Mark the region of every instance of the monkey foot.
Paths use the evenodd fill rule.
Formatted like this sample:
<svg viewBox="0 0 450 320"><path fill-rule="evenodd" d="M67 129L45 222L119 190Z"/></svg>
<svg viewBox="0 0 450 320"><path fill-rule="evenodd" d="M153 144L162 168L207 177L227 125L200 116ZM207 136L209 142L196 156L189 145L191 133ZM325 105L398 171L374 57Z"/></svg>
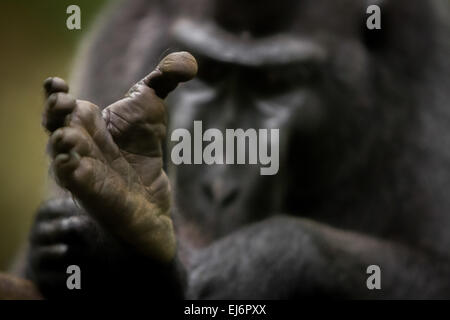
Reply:
<svg viewBox="0 0 450 320"><path fill-rule="evenodd" d="M68 94L69 89L64 80L57 78L49 78L44 83L47 99L43 120L44 127L52 133L49 142L49 152L53 160L52 167L59 184L71 192L84 209L109 231L130 243L137 249L162 261L169 261L174 257L175 245L172 221L170 217L170 190L168 178L163 170L162 145L166 132L166 109L162 99L181 82L187 81L196 75L197 69L196 59L186 52L171 53L163 59L154 71L131 88L126 96L103 110L89 102L75 99Z"/></svg>
<svg viewBox="0 0 450 320"><path fill-rule="evenodd" d="M143 146L143 152L127 140L120 137L120 132L134 132L133 119L126 120L119 109L110 108L110 115L116 118L105 121L99 107L87 101L76 100L68 94L68 86L61 78L49 78L44 85L48 97L42 123L51 133L48 147L52 162L53 171L59 184L70 191L87 212L97 220L108 230L143 253L154 257L162 261L172 260L174 253L174 239L172 223L169 214L170 207L169 186L167 178L162 169L162 161L159 150L152 151L160 146L157 138L151 139L150 144ZM120 106L133 113L133 106L141 106L139 100L122 101ZM107 127L107 123L115 132L115 136L120 144L116 143ZM152 103L156 98L150 99L150 90L146 98ZM121 145L129 149L121 151ZM158 127L157 119L154 126ZM147 138L152 136L147 133Z"/></svg>

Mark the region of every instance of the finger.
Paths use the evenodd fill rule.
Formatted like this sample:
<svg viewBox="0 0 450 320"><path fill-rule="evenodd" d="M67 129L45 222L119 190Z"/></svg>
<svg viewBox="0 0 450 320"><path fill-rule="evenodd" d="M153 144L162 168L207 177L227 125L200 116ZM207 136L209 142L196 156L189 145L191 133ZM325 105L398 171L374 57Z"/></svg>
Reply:
<svg viewBox="0 0 450 320"><path fill-rule="evenodd" d="M66 264L68 257L68 246L65 244L53 244L55 245L43 246L39 246L34 248L30 252L30 258L31 264L34 270L44 269L57 267Z"/></svg>
<svg viewBox="0 0 450 320"><path fill-rule="evenodd" d="M49 221L44 221L36 224L32 231L30 239L34 244L53 244L57 243L76 244L84 243L83 233L90 227L90 222L88 216L74 216L66 218Z"/></svg>
<svg viewBox="0 0 450 320"><path fill-rule="evenodd" d="M163 99L172 91L176 88L179 83L188 81L195 77L197 73L198 67L196 60L189 52L176 52L168 55L159 63L155 70L151 73L143 80L145 84L154 89L157 96Z"/></svg>
<svg viewBox="0 0 450 320"><path fill-rule="evenodd" d="M36 270L39 276L46 271L50 272L51 270L65 272L67 267L72 264L78 264L85 259L86 251L83 246L70 245L63 243L57 243L59 244L44 245L40 246L40 245L33 247L29 254L30 264L32 270Z"/></svg>
<svg viewBox="0 0 450 320"><path fill-rule="evenodd" d="M48 220L57 219L64 217L68 217L79 214L82 210L74 201L72 198L54 198L47 201L41 204L36 215L36 222Z"/></svg>

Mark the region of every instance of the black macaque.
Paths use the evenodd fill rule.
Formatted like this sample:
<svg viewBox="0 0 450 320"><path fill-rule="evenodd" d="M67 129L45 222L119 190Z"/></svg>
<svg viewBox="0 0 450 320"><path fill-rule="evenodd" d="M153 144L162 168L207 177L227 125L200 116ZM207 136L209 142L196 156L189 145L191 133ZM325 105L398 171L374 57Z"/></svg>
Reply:
<svg viewBox="0 0 450 320"><path fill-rule="evenodd" d="M348 298L450 298L450 82L448 1L392 0L379 1L331 0L163 0L129 0L114 4L82 49L71 85L71 97L66 83L56 77L46 82L48 112L44 114L46 128L51 132L50 145L55 177L69 192L59 191L39 209L31 236L26 272L46 297L95 296L142 296L203 299L228 298L288 299L309 297ZM202 120L204 128L280 128L279 173L261 177L258 165L174 165L170 160L170 141L164 135L177 128L192 129L194 120ZM161 98L145 82L136 90L141 103L120 100L124 109L118 114L99 109L121 98L130 86L151 71L167 49L189 51L198 61L198 76L172 92L166 100L167 112ZM66 289L66 267L72 263L82 267L82 290ZM382 30L366 29L366 8L373 3L382 7ZM368 265L381 267L381 290L369 290L366 285ZM144 108L147 116L135 112Z"/></svg>

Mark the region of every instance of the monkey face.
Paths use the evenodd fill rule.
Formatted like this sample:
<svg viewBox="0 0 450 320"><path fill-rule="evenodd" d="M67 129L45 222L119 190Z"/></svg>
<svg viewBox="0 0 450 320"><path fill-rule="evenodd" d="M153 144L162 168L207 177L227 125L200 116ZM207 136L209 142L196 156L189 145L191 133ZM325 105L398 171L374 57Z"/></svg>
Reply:
<svg viewBox="0 0 450 320"><path fill-rule="evenodd" d="M398 140L397 134L405 121L413 115L404 97L392 89L392 82L401 81L399 70L389 70L393 62L401 60L405 48L415 49L419 44L400 43L401 51L385 34L393 33L389 24L391 8L385 7L386 29L374 34L365 32L366 4L356 1L304 1L281 1L291 10L280 10L275 16L269 6L257 11L248 3L237 12L228 11L235 7L218 0L189 10L185 2L179 15L169 24L168 46L192 52L198 61L199 73L196 79L180 87L168 100L170 124L168 136L177 128L187 128L194 136L193 121L202 121L203 131L213 128L225 134L226 129L279 129L279 171L274 176L260 176L260 165L238 164L170 164L170 143L166 155L178 205L183 211L182 216L193 224L203 226L200 238L211 239L226 234L237 227L275 213L296 212L300 215L308 215L316 209L325 195L332 197L342 184L359 178L381 157L378 151ZM405 65L415 57L405 57ZM397 36L403 29L396 27Z"/></svg>
<svg viewBox="0 0 450 320"><path fill-rule="evenodd" d="M330 146L336 151L330 140L323 144L320 140L326 133L329 120L341 112L347 112L348 105L361 102L358 97L353 97L347 101L335 100L332 90L339 92L333 87L331 91L327 86L332 79L326 77L328 72L343 74L349 86L365 85L364 73L366 60L365 51L358 46L348 69L362 71L349 74L344 65L334 66L330 55L334 50L332 41L323 36L323 29L313 30L311 25L306 25L308 32L301 32L293 28L280 31L276 29L270 36L256 37L249 31L238 33L226 29L220 21L210 22L186 17L176 21L172 27L172 37L176 46L191 51L195 56L199 65L198 77L178 89L168 100L170 123L169 133L178 128L186 128L194 135L194 121L202 121L203 130L213 128L225 133L227 129L279 129L278 143L280 170L273 176L260 176L260 165L240 164L193 164L171 165L168 170L174 182L177 205L183 209L183 217L194 224L204 226L203 236L210 239L223 235L243 224L258 220L270 214L283 211L287 202L288 188L293 188L300 193L309 187L304 179L306 175L300 173L315 169L306 165L313 165L317 157L323 157L317 144ZM357 42L348 35L344 43ZM170 147L166 158L170 163ZM338 32L345 33L346 27ZM361 66L353 68L355 63Z"/></svg>

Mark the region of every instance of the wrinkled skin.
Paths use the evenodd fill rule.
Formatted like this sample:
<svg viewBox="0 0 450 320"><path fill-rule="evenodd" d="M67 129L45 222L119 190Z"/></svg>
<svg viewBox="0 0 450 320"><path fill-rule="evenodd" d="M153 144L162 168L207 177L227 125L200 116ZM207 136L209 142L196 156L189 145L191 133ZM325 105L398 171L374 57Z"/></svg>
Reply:
<svg viewBox="0 0 450 320"><path fill-rule="evenodd" d="M448 247L450 243L448 148L442 147L450 144L448 101L449 68L446 59L449 30L441 18L443 1L383 1L383 30L370 32L364 28L366 3L352 0L212 1L171 1L157 2L137 0L121 3L88 47L79 68L76 96L107 107L102 111L90 102L69 98L67 85L59 79L46 85L48 95L44 126L51 132L50 151L58 184L69 190L76 203L68 195L44 203L37 216L30 244L28 273L47 297L71 294L64 288L65 269L69 263L79 264L85 272L85 288L76 294L128 295L140 292L156 297L221 298L288 298L313 297L368 298L441 298L450 296L450 267ZM168 159L169 144L162 144L167 129L192 128L194 120L203 120L203 128L280 128L280 172L274 176L260 177L258 166L172 165ZM192 52L199 64L199 76L173 92L167 99L168 123L164 119L162 98L168 90L158 96L149 86L138 86L136 95L114 103L131 83L145 75L163 51L174 46ZM368 290L366 268L374 263L382 269L382 290Z"/></svg>
<svg viewBox="0 0 450 320"><path fill-rule="evenodd" d="M73 201L56 199L47 204L38 218L32 237L32 242L39 247L31 250L31 262L34 270L45 267L45 254L69 258L64 262L78 263L72 256L70 244L53 244L56 239L51 237L51 231L60 229L63 238L67 238L69 233L75 233L74 238L80 254L88 261L90 256L102 259L103 251L90 247L89 243L103 242L103 229L107 230L110 239L105 244L113 249L122 246L122 251L129 250L137 255L161 265L171 264L175 258L175 238L171 216L171 203L169 181L162 167L162 151L161 144L166 132L166 108L162 99L182 81L187 81L195 75L197 66L194 58L187 53L175 53L166 57L154 71L131 88L125 97L102 110L97 106L86 101L76 100L68 94L68 86L61 78L50 78L45 81L44 88L47 96L46 107L43 118L43 125L50 133L48 148L52 160L52 169L59 185L69 191L79 204L78 207ZM64 281L35 271L31 273L38 283L47 283L50 288ZM103 264L97 261L96 269L101 272ZM83 234L71 231L80 229L88 231ZM58 211L60 207L66 208L63 212ZM93 250L86 253L85 247ZM88 214L84 214L81 206Z"/></svg>

